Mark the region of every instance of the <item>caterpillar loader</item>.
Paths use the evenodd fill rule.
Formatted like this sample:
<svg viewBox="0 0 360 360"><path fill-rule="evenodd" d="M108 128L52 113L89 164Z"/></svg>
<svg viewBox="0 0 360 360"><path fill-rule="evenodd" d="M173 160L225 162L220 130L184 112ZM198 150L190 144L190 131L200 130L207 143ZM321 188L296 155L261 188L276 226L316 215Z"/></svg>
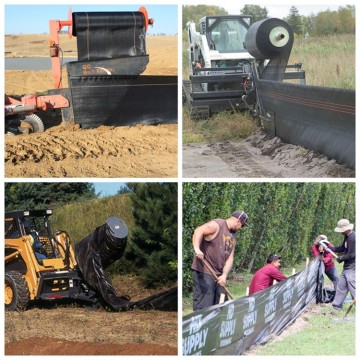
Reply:
<svg viewBox="0 0 360 360"><path fill-rule="evenodd" d="M5 213L5 310L25 310L31 301L40 299L47 300L70 298L89 301L94 304L98 303L95 292L87 286L76 269L76 263L74 251L70 243L69 234L65 231L58 231L54 233L51 226L50 218L52 210L32 210L28 211L13 211ZM36 251L34 248L35 242L41 245Z"/></svg>
<svg viewBox="0 0 360 360"><path fill-rule="evenodd" d="M113 216L108 218L105 224L98 227L89 235L77 243L74 250L70 242L69 234L65 231L53 231L50 220L52 209L42 210L12 211L5 214L5 311L18 311L25 310L31 302L38 300L53 300L70 299L94 307L104 306L113 311L119 311L137 308L145 310L151 309L175 311L177 307L177 287L166 290L135 302L131 302L129 296L117 296L116 292L104 273L104 269L123 256L126 247L128 230L126 225L120 218Z"/></svg>

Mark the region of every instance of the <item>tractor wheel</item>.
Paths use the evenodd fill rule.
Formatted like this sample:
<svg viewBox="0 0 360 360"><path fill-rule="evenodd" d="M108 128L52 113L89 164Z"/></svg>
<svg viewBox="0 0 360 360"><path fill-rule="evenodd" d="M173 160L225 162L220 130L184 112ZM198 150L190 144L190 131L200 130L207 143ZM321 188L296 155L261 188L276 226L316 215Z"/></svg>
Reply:
<svg viewBox="0 0 360 360"><path fill-rule="evenodd" d="M37 115L33 114L29 115L26 115L24 119L22 120L21 125L22 128L29 129L29 131L27 132L31 133L44 132L44 125L41 119Z"/></svg>
<svg viewBox="0 0 360 360"><path fill-rule="evenodd" d="M28 286L26 281L22 275L18 272L14 271L10 271L5 274L5 292L4 296L5 304L5 311L20 311L25 310L30 300L30 296Z"/></svg>

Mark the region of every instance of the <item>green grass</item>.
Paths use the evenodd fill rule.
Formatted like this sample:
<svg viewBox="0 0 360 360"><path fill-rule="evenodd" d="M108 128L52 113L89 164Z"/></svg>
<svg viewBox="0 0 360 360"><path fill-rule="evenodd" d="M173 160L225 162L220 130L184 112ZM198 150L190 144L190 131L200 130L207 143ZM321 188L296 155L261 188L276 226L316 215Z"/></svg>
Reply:
<svg viewBox="0 0 360 360"><path fill-rule="evenodd" d="M191 119L187 108L184 105L183 110L183 143L205 142L207 143L220 142L226 140L236 140L247 137L258 129L254 121L247 113L229 112L223 112L215 115L208 119Z"/></svg>
<svg viewBox="0 0 360 360"><path fill-rule="evenodd" d="M278 339L274 338L272 342L268 343L264 346L257 346L254 350L250 351L251 355L339 355L355 355L355 321L351 322L333 322L332 318L341 318L344 316L349 304L344 304L344 309L340 314L330 315L331 305L322 306L313 304L302 316L301 320L303 324L300 330L288 335L282 336ZM353 308L348 315L348 319L355 316L355 311ZM297 327L296 322L291 327Z"/></svg>

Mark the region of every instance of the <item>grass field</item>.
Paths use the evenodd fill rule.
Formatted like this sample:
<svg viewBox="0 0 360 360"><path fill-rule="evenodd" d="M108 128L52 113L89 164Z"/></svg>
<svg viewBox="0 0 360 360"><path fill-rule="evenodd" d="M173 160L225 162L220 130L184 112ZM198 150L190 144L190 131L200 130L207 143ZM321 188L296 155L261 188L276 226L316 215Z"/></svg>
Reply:
<svg viewBox="0 0 360 360"><path fill-rule="evenodd" d="M282 333L278 336L274 336L268 343L253 348L245 355L257 355L261 356L276 355L335 355L339 356L348 355L355 356L356 342L355 321L333 322L333 318L339 319L343 317L350 304L345 302L343 310L339 314L331 315L332 308L331 304L315 304L315 302L310 305L297 320ZM236 298L245 296L247 287L251 280L253 274L240 274L237 278L228 282L227 286L229 290ZM183 297L183 316L192 312L192 297ZM292 273L292 268L285 268L281 271L288 276ZM355 306L348 315L348 318L355 318ZM336 263L339 276L344 265ZM300 265L296 268L296 272L302 271L306 263ZM325 275L325 286L330 286L331 283Z"/></svg>

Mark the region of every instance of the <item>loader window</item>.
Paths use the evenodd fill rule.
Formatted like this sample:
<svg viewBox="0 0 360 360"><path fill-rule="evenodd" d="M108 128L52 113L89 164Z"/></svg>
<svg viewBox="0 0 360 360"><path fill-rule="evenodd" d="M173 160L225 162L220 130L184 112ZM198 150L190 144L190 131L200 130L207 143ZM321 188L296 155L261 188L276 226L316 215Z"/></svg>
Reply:
<svg viewBox="0 0 360 360"><path fill-rule="evenodd" d="M21 237L21 234L17 226L15 219L6 219L5 222L5 238L8 239L15 239Z"/></svg>
<svg viewBox="0 0 360 360"><path fill-rule="evenodd" d="M247 30L243 24L236 20L221 20L212 27L210 31L210 42L209 46L215 50L222 52L241 52L245 51L244 46L245 37Z"/></svg>

